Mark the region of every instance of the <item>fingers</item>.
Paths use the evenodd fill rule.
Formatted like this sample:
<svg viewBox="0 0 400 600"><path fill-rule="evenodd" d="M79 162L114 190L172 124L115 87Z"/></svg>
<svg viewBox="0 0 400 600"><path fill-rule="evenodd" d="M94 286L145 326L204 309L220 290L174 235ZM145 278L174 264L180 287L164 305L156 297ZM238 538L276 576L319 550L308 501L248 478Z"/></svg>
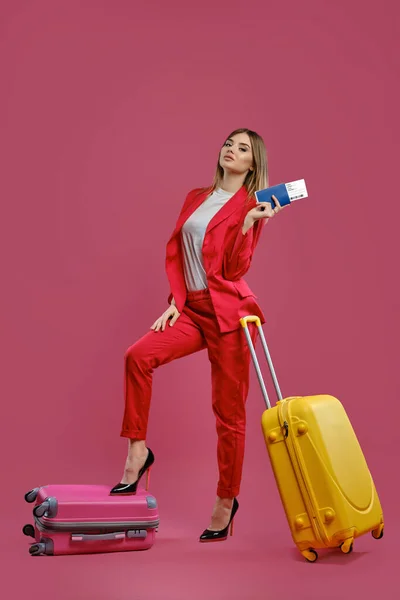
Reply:
<svg viewBox="0 0 400 600"><path fill-rule="evenodd" d="M274 214L273 216L278 213L281 209L282 208L276 196L272 195L271 197L274 201L275 203L275 207L273 209Z"/></svg>
<svg viewBox="0 0 400 600"><path fill-rule="evenodd" d="M274 202L275 207L269 202L259 202L255 208L254 214L255 218L271 218L275 216L281 209L290 205L281 206L279 201L275 195L270 196Z"/></svg>
<svg viewBox="0 0 400 600"><path fill-rule="evenodd" d="M179 318L180 314L175 307L169 309L160 317L154 322L150 329L156 332L160 331L164 331L168 321L170 320L170 326L173 326L178 318Z"/></svg>
<svg viewBox="0 0 400 600"><path fill-rule="evenodd" d="M262 216L267 218L271 218L275 216L282 208L279 201L274 194L271 197L275 204L275 208L270 202L260 203L261 209L264 213Z"/></svg>
<svg viewBox="0 0 400 600"><path fill-rule="evenodd" d="M180 314L176 309L175 313L171 319L169 325L172 327L175 323L179 317L180 315Z"/></svg>
<svg viewBox="0 0 400 600"><path fill-rule="evenodd" d="M150 328L152 330L154 330L158 322L158 318L152 325Z"/></svg>
<svg viewBox="0 0 400 600"><path fill-rule="evenodd" d="M158 323L158 318L156 322L155 320L153 324L150 328L151 329L154 331L155 331Z"/></svg>
<svg viewBox="0 0 400 600"><path fill-rule="evenodd" d="M254 211L258 212L256 213L263 212L268 208L272 205L268 202L259 202L253 210ZM252 212L251 210L250 212Z"/></svg>
<svg viewBox="0 0 400 600"><path fill-rule="evenodd" d="M258 203L258 204L255 208L255 215L254 213L255 218L259 219L264 218L270 218L274 216L274 211L270 202L264 202L262 203Z"/></svg>
<svg viewBox="0 0 400 600"><path fill-rule="evenodd" d="M164 316L165 312L163 315L156 320L150 328L152 330L156 332L158 332L162 326Z"/></svg>
<svg viewBox="0 0 400 600"><path fill-rule="evenodd" d="M161 325L161 318L158 318L153 324L150 329L156 331L158 331Z"/></svg>
<svg viewBox="0 0 400 600"><path fill-rule="evenodd" d="M161 330L164 331L166 326L166 324L171 315L170 311L166 311L162 317L161 320Z"/></svg>
<svg viewBox="0 0 400 600"><path fill-rule="evenodd" d="M271 196L275 203L276 207L281 208L282 208L277 198L275 198L277 197L273 195Z"/></svg>

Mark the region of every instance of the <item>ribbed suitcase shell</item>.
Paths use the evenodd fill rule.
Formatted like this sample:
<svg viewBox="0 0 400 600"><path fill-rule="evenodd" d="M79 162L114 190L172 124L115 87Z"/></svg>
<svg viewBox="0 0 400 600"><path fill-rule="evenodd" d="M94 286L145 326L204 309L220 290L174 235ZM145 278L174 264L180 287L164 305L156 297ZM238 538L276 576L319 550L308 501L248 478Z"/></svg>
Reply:
<svg viewBox="0 0 400 600"><path fill-rule="evenodd" d="M149 549L154 543L156 530L159 524L159 514L156 499L149 493L139 488L136 495L124 496L109 496L109 486L95 485L51 485L33 489L24 496L28 502L36 502L33 508L34 526L28 525L24 526L24 533L35 538L36 542L29 547L32 555L48 554L52 555L61 554L102 553L107 552L141 550Z"/></svg>
<svg viewBox="0 0 400 600"><path fill-rule="evenodd" d="M307 561L314 562L319 557L315 549L338 547L346 554L352 551L354 538L370 532L376 540L383 536L384 523L382 509L372 476L353 428L341 402L331 395L318 395L283 399L259 318L254 315L240 319L243 327L267 407L262 416L262 429L273 471L294 543ZM275 406L271 407L247 325L250 321L255 322L258 328L263 349L267 359L279 400Z"/></svg>

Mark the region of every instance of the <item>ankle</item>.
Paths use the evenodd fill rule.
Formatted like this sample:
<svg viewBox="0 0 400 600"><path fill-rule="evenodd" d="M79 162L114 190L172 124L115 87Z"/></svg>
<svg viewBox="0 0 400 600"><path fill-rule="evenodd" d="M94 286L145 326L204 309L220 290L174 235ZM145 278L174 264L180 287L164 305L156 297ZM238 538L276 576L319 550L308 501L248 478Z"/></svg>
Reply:
<svg viewBox="0 0 400 600"><path fill-rule="evenodd" d="M147 456L148 452L145 441L143 440L131 440L130 438L129 442L128 453L128 457L131 458L140 458L138 459L144 458Z"/></svg>
<svg viewBox="0 0 400 600"><path fill-rule="evenodd" d="M234 498L222 498L218 496L217 497L216 504L225 508L231 509L233 505Z"/></svg>

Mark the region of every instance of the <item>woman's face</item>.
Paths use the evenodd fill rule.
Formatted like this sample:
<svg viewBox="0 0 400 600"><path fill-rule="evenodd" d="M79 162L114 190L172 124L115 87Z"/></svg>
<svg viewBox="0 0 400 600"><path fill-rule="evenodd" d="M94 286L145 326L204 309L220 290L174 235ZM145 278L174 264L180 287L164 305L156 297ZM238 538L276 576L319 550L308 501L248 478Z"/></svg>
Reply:
<svg viewBox="0 0 400 600"><path fill-rule="evenodd" d="M248 170L253 167L253 155L249 136L245 133L235 134L234 138L228 138L221 150L220 154L219 165L223 168L224 172L244 175L247 174Z"/></svg>

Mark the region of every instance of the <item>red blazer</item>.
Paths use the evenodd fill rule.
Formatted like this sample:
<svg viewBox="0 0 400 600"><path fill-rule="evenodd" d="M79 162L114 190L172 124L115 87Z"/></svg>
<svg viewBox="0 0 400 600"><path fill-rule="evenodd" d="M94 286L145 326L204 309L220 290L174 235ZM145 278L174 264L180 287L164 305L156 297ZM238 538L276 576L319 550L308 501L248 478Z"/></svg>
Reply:
<svg viewBox="0 0 400 600"><path fill-rule="evenodd" d="M244 236L242 232L243 222L248 211L256 205L255 199L248 197L244 185L214 216L207 227L202 248L204 267L208 282L208 287L221 333L232 331L240 327L239 319L249 314L258 315L264 324L265 319L253 293L243 278L250 266L254 250L258 242L265 220L260 218ZM187 291L185 283L181 239L181 230L184 223L208 196L209 192L195 188L187 195L174 230L166 248L166 271L170 286L169 302L174 298L178 311L182 312L186 299Z"/></svg>

